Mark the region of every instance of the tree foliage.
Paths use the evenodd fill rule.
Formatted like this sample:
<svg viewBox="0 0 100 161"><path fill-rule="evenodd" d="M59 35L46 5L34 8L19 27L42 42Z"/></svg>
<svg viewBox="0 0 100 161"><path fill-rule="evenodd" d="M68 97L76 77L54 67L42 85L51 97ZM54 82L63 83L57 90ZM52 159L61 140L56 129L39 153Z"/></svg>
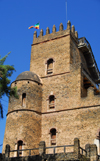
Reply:
<svg viewBox="0 0 100 161"><path fill-rule="evenodd" d="M11 80L10 81L9 76L10 78L15 70L14 66L6 65L4 65L4 63L6 59L10 53L7 54L7 55L0 59L0 99L1 101L2 96L6 95L8 97L12 96L12 95L17 98L18 98L17 91L17 87L11 88L10 84ZM0 100L0 112L1 118L3 118L3 106L2 105Z"/></svg>

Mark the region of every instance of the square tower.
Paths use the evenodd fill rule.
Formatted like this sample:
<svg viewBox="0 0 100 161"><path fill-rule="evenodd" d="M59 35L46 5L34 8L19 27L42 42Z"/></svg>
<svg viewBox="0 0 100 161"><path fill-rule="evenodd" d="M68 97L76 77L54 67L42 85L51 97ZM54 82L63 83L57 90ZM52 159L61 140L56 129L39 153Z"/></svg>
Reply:
<svg viewBox="0 0 100 161"><path fill-rule="evenodd" d="M41 30L38 39L35 31L34 36L31 53L30 71L38 74L41 79L42 85L42 100L41 123L41 140L45 141L47 146L58 145L72 144L74 138L76 137L80 139L83 147L87 143L93 143L96 138L96 133L98 130L100 125L99 120L95 119L95 112L98 117L99 106L98 106L100 97L99 92L98 84L99 76L99 71L89 43L85 38L78 39L78 34L74 26L71 27L70 21L68 21L66 30L63 30L63 26L61 22L58 33L54 24L51 35L48 27L46 30L46 35L43 36L43 30Z"/></svg>

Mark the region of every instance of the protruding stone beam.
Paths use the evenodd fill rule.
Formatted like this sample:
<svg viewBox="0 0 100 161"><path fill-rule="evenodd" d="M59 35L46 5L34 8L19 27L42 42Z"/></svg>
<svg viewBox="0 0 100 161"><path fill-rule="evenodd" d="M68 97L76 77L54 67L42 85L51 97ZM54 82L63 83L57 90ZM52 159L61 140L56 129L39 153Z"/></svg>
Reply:
<svg viewBox="0 0 100 161"><path fill-rule="evenodd" d="M60 22L59 31L63 31L63 24L61 23Z"/></svg>
<svg viewBox="0 0 100 161"><path fill-rule="evenodd" d="M44 36L43 35L43 29L41 29L40 33L40 37Z"/></svg>
<svg viewBox="0 0 100 161"><path fill-rule="evenodd" d="M71 30L71 23L68 19L67 26L67 30Z"/></svg>
<svg viewBox="0 0 100 161"><path fill-rule="evenodd" d="M34 39L37 38L37 31L35 31L34 34Z"/></svg>
<svg viewBox="0 0 100 161"><path fill-rule="evenodd" d="M48 26L46 30L46 35L50 34L50 31Z"/></svg>
<svg viewBox="0 0 100 161"><path fill-rule="evenodd" d="M56 27L57 26L53 25L52 33L55 33L56 31Z"/></svg>

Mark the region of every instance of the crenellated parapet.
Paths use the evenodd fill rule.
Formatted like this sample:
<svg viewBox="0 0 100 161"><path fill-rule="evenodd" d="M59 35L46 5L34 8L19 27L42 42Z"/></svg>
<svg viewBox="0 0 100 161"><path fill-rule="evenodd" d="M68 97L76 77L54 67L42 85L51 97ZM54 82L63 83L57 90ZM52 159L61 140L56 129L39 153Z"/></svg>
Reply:
<svg viewBox="0 0 100 161"><path fill-rule="evenodd" d="M56 31L56 27L57 26L53 25L52 33L55 33Z"/></svg>
<svg viewBox="0 0 100 161"><path fill-rule="evenodd" d="M46 28L46 35L43 35L43 29L40 30L40 33L38 37L37 36L37 31L34 32L33 39L33 44L31 45L35 44L51 40L67 36L67 35L71 35L77 43L78 41L78 34L76 30L75 32L75 28L73 24L71 27L71 23L69 20L67 23L67 28L65 31L62 23L60 23L59 27L59 31L56 31L56 27L57 26L53 25L52 32L51 34L50 31L49 27Z"/></svg>
<svg viewBox="0 0 100 161"><path fill-rule="evenodd" d="M48 26L46 30L46 35L50 34L50 30Z"/></svg>
<svg viewBox="0 0 100 161"><path fill-rule="evenodd" d="M59 31L63 31L63 24L61 23L60 22Z"/></svg>

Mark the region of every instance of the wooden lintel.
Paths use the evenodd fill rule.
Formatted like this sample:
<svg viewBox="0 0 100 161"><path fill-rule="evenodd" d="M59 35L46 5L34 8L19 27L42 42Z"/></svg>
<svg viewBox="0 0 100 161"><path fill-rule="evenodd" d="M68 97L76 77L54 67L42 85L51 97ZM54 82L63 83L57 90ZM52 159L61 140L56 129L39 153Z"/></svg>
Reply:
<svg viewBox="0 0 100 161"><path fill-rule="evenodd" d="M84 80L88 80L85 76L84 79Z"/></svg>
<svg viewBox="0 0 100 161"><path fill-rule="evenodd" d="M91 84L91 82L89 81L84 81L85 84Z"/></svg>

